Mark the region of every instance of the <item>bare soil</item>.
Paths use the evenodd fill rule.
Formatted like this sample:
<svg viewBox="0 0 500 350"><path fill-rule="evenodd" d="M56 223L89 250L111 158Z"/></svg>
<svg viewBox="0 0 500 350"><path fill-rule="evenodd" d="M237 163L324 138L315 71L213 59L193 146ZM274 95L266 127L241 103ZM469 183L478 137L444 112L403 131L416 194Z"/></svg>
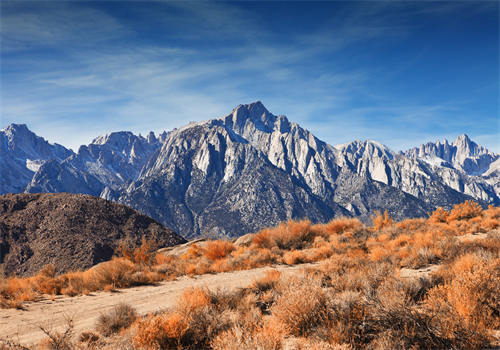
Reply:
<svg viewBox="0 0 500 350"><path fill-rule="evenodd" d="M255 269L190 277L184 276L174 281L162 282L152 286L144 286L120 290L116 292L98 292L90 295L73 297L58 296L53 299L47 298L40 301L26 303L24 310L8 309L0 310L0 339L9 339L27 346L35 345L45 337L39 326L41 325L54 331L65 331L66 318L71 318L74 323L75 334L77 335L84 331L93 329L99 316L103 313L109 312L114 306L122 302L126 303L134 307L140 315L157 312L168 309L174 306L182 292L189 288L206 288L210 290L233 290L246 287L256 279L264 276L266 271L274 269L287 274L294 273L306 267L310 267L315 264L301 264L303 265L265 267Z"/></svg>

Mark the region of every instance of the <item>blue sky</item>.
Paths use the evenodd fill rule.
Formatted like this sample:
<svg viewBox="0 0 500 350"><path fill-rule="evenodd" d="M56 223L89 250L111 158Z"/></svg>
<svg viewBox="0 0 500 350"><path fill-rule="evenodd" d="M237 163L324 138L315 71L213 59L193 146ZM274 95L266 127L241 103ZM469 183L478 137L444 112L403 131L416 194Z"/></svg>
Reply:
<svg viewBox="0 0 500 350"><path fill-rule="evenodd" d="M359 139L375 139L398 151L424 142L447 138L452 140L465 131L473 140L500 153L499 68L499 3L483 1L405 2L393 1L339 2L131 2L127 1L87 2L48 2L1 1L1 127L13 123L25 123L35 132L53 142L74 148L110 131L128 130L144 134L151 130L158 132L181 126L190 121L204 120L228 114L236 105L261 100L272 113L285 115L332 145Z"/></svg>

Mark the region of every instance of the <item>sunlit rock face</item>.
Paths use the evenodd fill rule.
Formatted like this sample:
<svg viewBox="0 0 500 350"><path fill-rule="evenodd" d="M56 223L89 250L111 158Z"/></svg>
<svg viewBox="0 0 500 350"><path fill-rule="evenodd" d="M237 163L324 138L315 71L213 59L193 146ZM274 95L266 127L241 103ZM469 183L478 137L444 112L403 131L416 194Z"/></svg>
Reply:
<svg viewBox="0 0 500 350"><path fill-rule="evenodd" d="M23 192L28 184L30 183L33 176L46 161L53 160L60 162L71 156L73 152L58 144L50 144L47 141L31 132L25 124L11 124L0 131L0 194L12 192L14 193Z"/></svg>
<svg viewBox="0 0 500 350"><path fill-rule="evenodd" d="M434 143L429 143L409 150L404 153L406 157L414 159L419 159L425 162L444 184L457 191L473 197L473 198L498 205L500 196L499 186L500 182L500 155L494 153L470 140L466 134L462 134L451 144L446 140L442 143L438 141Z"/></svg>
<svg viewBox="0 0 500 350"><path fill-rule="evenodd" d="M429 143L398 154L382 144L372 140L356 141L332 147L284 116L272 115L261 102L237 106L230 114L218 119L194 123L157 135L150 133L145 137L127 132L118 132L98 137L92 143L83 146L75 153L58 145L51 145L29 131L26 127L10 126L0 132L0 152L2 164L9 167L0 183L1 192L63 192L86 193L125 203L159 220L185 237L203 236L228 237L238 236L289 219L308 218L315 222L323 222L339 216L356 216L368 222L373 212L387 210L395 219L422 216L439 206L448 208L467 199L475 199L484 204L500 204L500 161L498 155L474 143L464 134L451 143ZM24 139L32 141L10 141Z"/></svg>
<svg viewBox="0 0 500 350"><path fill-rule="evenodd" d="M309 217L316 221L327 221L336 215L349 215L349 212L334 202L326 204L303 182L271 163L264 153L219 120L213 120L206 123L192 125L172 132L164 143L161 149L149 162L135 183L129 187L119 200L133 206L137 205L150 215L179 228L185 235L233 236L254 231L266 226L291 218Z"/></svg>
<svg viewBox="0 0 500 350"><path fill-rule="evenodd" d="M39 192L59 192L82 193L98 196L108 199L112 197L111 193L123 189L136 179L140 171L151 156L161 145L154 135L149 134L147 139L128 132L115 132L107 135L98 137L89 144L81 146L77 153L60 162L53 161L42 166L34 175L32 180L26 189L26 192L34 193Z"/></svg>

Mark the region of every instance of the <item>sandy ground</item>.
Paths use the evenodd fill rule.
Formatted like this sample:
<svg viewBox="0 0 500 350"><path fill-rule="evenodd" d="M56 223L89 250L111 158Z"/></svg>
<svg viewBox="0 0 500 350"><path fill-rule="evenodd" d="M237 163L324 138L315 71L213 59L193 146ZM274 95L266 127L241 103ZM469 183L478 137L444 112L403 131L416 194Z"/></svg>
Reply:
<svg viewBox="0 0 500 350"><path fill-rule="evenodd" d="M99 316L107 312L120 302L125 302L136 308L139 314L153 313L173 307L181 293L188 288L195 287L207 288L211 290L233 290L247 286L256 279L264 276L266 271L274 269L287 274L296 272L314 264L301 264L303 265L265 267L256 269L190 277L182 277L174 281L162 282L153 286L146 286L124 289L117 292L98 292L90 295L73 297L59 296L53 300L47 299L35 302L26 302L24 310L8 309L0 309L0 339L7 339L25 345L36 344L45 337L39 326L56 331L64 331L67 317L73 318L74 330L77 335L83 331L93 329Z"/></svg>
<svg viewBox="0 0 500 350"><path fill-rule="evenodd" d="M402 268L400 271L400 277L405 278L427 278L435 271L437 270L442 266L438 264L435 265L431 265L418 269L414 269Z"/></svg>

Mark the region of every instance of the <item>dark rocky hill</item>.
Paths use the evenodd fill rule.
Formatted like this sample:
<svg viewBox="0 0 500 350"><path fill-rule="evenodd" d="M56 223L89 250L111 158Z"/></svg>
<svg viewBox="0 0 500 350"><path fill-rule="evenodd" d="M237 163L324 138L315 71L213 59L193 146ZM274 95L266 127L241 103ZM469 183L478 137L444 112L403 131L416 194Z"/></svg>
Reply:
<svg viewBox="0 0 500 350"><path fill-rule="evenodd" d="M0 196L0 268L5 276L12 275L24 276L34 274L47 264L54 264L58 273L73 270L86 269L96 264L111 258L117 246L124 238L139 243L143 237L156 239L160 248L186 242L173 231L154 220L126 206L88 195L61 193L46 193L44 194L8 194Z"/></svg>

